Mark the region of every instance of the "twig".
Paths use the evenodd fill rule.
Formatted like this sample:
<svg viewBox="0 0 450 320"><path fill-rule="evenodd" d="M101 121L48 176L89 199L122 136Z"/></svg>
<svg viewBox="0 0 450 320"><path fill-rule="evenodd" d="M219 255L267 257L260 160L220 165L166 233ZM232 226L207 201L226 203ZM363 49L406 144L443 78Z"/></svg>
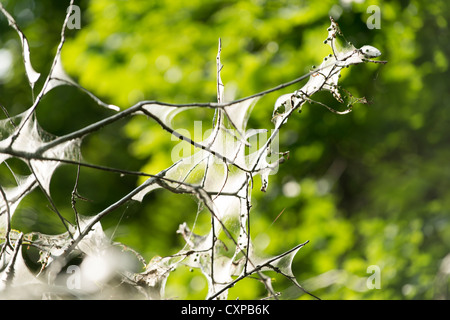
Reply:
<svg viewBox="0 0 450 320"><path fill-rule="evenodd" d="M60 58L60 54L65 40L65 30L71 13L74 0L70 0L69 7L66 14L63 24L61 32L61 38L57 48L57 50L51 66L50 71L40 92L33 103L32 107L30 108L28 113L25 117L16 133L12 138L10 146L11 146L19 135L26 123L31 117L38 105L40 101L43 97L50 82L53 71L57 63ZM14 28L20 33L24 36L22 32L18 28L16 24ZM0 9L2 10L5 15L6 10L0 5Z"/></svg>
<svg viewBox="0 0 450 320"><path fill-rule="evenodd" d="M1 109L2 109L6 116L9 120L9 121L14 128L16 127L16 125L13 120L9 115L8 110L2 105L0 105Z"/></svg>
<svg viewBox="0 0 450 320"><path fill-rule="evenodd" d="M231 282L226 286L220 290L210 297L209 296L209 300L213 300L214 299L222 293L232 287L238 282L250 275L256 272L260 271L265 267L272 267L271 264L272 263L280 259L294 251L304 246L308 243L309 243L309 239L305 242L300 244L289 250L284 253L270 259L263 264L262 265L258 265L251 270L243 273L243 274Z"/></svg>
<svg viewBox="0 0 450 320"><path fill-rule="evenodd" d="M81 232L80 220L79 219L79 214L76 208L76 198L79 197L77 187L78 189L78 184L80 173L80 169L81 165L79 164L78 163L77 170L76 178L75 182L71 197L71 205L73 210L75 214L75 218L77 227L79 232Z"/></svg>
<svg viewBox="0 0 450 320"><path fill-rule="evenodd" d="M0 279L0 290L5 290L9 286L10 286L15 276L15 265L18 254L20 250L23 238L23 233L20 233L18 238L15 243L13 252L11 257Z"/></svg>
<svg viewBox="0 0 450 320"><path fill-rule="evenodd" d="M10 242L11 222L11 214L10 210L9 201L5 192L2 186L0 186L0 192L5 202L6 222L5 238L5 242L0 252L0 258L6 248L7 247L13 248L12 247ZM1 217L1 212L0 215Z"/></svg>

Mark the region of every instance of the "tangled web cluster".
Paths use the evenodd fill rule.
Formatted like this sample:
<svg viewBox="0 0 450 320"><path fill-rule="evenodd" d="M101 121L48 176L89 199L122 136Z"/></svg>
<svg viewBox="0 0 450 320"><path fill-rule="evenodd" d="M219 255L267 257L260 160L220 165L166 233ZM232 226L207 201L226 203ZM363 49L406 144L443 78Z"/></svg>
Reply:
<svg viewBox="0 0 450 320"><path fill-rule="evenodd" d="M259 278L266 287L268 297L277 298L269 277L263 272L270 270L283 275L302 290L291 269L293 257L308 241L301 243L284 253L272 257L263 256L255 251L250 232L251 193L254 177L260 175L263 193L268 187L269 177L285 159L286 154L275 152L273 143L281 128L296 110L300 110L305 102L312 102L311 96L322 90L330 91L339 102L343 102L338 84L341 68L365 62L386 63L372 59L382 54L375 48L368 45L358 49L347 42L339 48L335 39L343 36L337 24L332 18L325 43L333 50L316 69L295 80L249 97L230 102L224 102L224 86L221 79L220 42L217 57L217 103L171 104L153 101L143 101L124 109L105 103L71 79L64 71L61 61L61 52L65 40L64 35L71 8L70 6L62 28L60 42L49 73L42 88L29 109L21 114L10 116L4 106L5 119L0 120L0 164L8 167L14 177L17 186L0 186L0 296L11 298L126 298L165 299L164 290L167 278L177 266L182 265L201 270L208 283L207 299L226 299L229 289L243 279L251 275ZM119 120L138 115L145 115L176 137L191 144L197 151L191 156L182 158L166 169L156 174L142 172L136 173L147 177L146 181L100 212L90 216L83 216L74 208L74 224L60 215L50 193L50 183L54 170L62 164L95 168L101 170L107 167L84 162L80 148L85 137ZM182 223L177 232L185 239L185 245L177 254L152 259L141 273L130 271L127 262L129 255L125 255L120 244L112 242L102 230L101 219L129 201L141 201L149 193L160 187L178 194L191 194L199 200L199 210L208 210L211 217L211 227L208 234L194 234L195 227ZM114 114L74 132L58 137L48 133L40 127L35 114L41 100L51 89L63 85L75 86L90 96L100 106L110 109ZM13 228L11 221L21 200L36 188L40 188L67 231L58 235L49 235L36 231L25 234ZM266 142L250 153L252 138L260 130L246 130L247 120L260 97L294 84L309 77L309 81L301 88L276 100L273 115L274 128ZM172 121L174 116L192 108L209 108L215 110L214 125L209 136L202 141L195 141L173 128ZM15 20L0 3L0 10L20 38L26 74L32 91L40 75L32 67L28 42ZM31 272L21 255L23 245L39 248L41 268L38 273ZM21 159L28 167L31 173L25 176L15 173L7 163L11 158ZM341 112L315 101L335 113L344 114L351 111L351 103ZM74 256L82 262L75 266L69 265ZM351 100L366 103L365 98ZM71 267L78 272L71 276Z"/></svg>

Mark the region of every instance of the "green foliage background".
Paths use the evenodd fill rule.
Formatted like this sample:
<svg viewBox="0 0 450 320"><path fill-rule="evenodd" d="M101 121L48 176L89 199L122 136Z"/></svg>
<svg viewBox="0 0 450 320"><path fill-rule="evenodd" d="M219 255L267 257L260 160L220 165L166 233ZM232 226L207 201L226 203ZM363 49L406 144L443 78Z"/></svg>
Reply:
<svg viewBox="0 0 450 320"><path fill-rule="evenodd" d="M270 254L278 254L306 240L311 242L299 251L294 262L294 272L301 284L323 299L429 299L448 298L448 267L441 262L450 251L450 176L448 63L450 10L448 1L263 1L118 1L96 0L76 2L81 8L81 30L68 30L63 53L63 62L69 74L83 86L110 103L126 108L143 99L179 103L216 101L215 60L219 36L222 40L222 78L230 98L244 97L299 77L320 63L329 50L323 43L331 14L335 16L344 34L357 47L369 44L381 49L386 65L366 64L345 69L340 84L356 96L366 96L372 105L356 105L352 113L344 116L336 115L317 105L305 105L301 114L295 114L281 132L280 150L290 150L290 158L271 179L268 191L262 194L256 183L252 196L251 231L261 249ZM148 262L154 255L171 255L181 248L183 241L176 231L180 222L194 222L197 205L192 198L161 191L146 197L142 204L131 204L104 221L104 227L117 240L140 252ZM87 162L154 173L171 165L171 150L177 143L157 125L142 116L106 128L83 142L83 156ZM55 52L67 4L63 1L3 1L31 42L33 67L45 76ZM83 93L73 88L59 87L46 96L38 110L38 119L44 129L56 135L67 133L112 113L99 107ZM86 215L100 210L136 186L139 179L87 169L82 169L79 192L91 201L77 203L79 212ZM2 17L0 21L0 46L14 53L14 67L7 78L0 79L0 102L12 115L24 111L31 103L31 95L25 78L17 36ZM61 225L37 190L22 203L12 226L25 231L62 232ZM180 268L169 277L166 297L203 299L206 292L206 283L197 271ZM59 208L69 219L73 219L70 198L77 168L63 165L52 179L52 194ZM294 86L262 98L253 111L249 127L272 129L270 121L274 102L279 95L299 88ZM252 299L261 297L265 288L255 280L247 279L231 293L230 298ZM274 273L276 290L283 291L282 299L309 298ZM380 266L382 288L369 290L366 285L367 268L372 265ZM367 6L375 4L381 9L381 29L367 29ZM188 127L195 120L211 121L211 113L188 114L180 119L180 127ZM336 108L342 108L327 93L313 97ZM200 228L209 229L209 217L199 215ZM272 224L282 210L283 214Z"/></svg>

